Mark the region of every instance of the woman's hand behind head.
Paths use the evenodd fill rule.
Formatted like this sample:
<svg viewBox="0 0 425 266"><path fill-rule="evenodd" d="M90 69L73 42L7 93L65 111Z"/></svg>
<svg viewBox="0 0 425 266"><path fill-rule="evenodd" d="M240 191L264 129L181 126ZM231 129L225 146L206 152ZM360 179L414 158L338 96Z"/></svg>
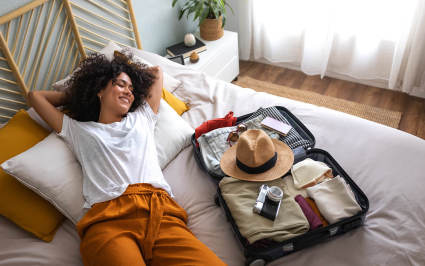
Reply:
<svg viewBox="0 0 425 266"><path fill-rule="evenodd" d="M154 113L157 113L159 108L160 102L161 96L162 98L163 80L163 73L162 69L158 66L148 67L148 71L150 71L155 78L150 88L149 93L147 100L147 101Z"/></svg>

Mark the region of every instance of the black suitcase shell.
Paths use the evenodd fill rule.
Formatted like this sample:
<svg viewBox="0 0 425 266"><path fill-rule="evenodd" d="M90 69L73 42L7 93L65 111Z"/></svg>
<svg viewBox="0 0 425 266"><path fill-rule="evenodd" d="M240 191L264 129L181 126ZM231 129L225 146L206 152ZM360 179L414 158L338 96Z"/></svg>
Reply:
<svg viewBox="0 0 425 266"><path fill-rule="evenodd" d="M339 175L349 184L362 210L358 214L327 226L310 231L302 235L280 242L275 242L271 241L265 244L258 241L250 245L246 239L241 235L228 207L222 196L219 186L217 192L216 203L224 209L227 219L231 223L234 233L242 246L246 260L246 265L262 265L294 252L316 244L322 242L327 241L338 235L342 234L351 230L364 224L365 217L369 207L369 203L368 198L330 154L324 150L313 148L315 144L315 138L302 122L297 118L287 109L281 106L275 106L298 133L312 145L306 149L299 147L294 149L294 164L306 158L309 158L326 163L332 170L334 176ZM200 153L200 149L196 147L195 134L193 134L191 139L194 150L194 155L197 162L201 168L207 172L218 183L223 176L219 176L212 172L208 171L203 161ZM252 114L247 114L237 118L237 125Z"/></svg>

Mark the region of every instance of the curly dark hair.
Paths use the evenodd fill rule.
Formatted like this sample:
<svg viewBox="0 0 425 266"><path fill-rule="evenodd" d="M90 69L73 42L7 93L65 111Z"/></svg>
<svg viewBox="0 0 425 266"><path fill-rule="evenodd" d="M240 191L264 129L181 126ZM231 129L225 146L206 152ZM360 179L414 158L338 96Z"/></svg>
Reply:
<svg viewBox="0 0 425 266"><path fill-rule="evenodd" d="M64 111L71 117L79 121L98 121L100 113L100 101L98 97L98 92L105 88L108 82L124 72L130 77L133 87L134 101L128 112L136 110L140 105L144 103L148 96L150 86L153 84L155 77L149 69L147 65L136 62L133 62L133 55L128 53L118 56L114 56L114 60L110 61L102 54L90 54L87 58L80 62L79 67L73 74L71 78L66 85L68 88L66 92L68 100L64 107Z"/></svg>

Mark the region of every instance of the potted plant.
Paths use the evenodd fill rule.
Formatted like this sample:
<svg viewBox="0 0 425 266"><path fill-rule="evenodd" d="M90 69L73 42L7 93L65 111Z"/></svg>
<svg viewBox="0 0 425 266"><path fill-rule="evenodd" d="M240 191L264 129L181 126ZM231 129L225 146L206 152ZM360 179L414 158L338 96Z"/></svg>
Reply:
<svg viewBox="0 0 425 266"><path fill-rule="evenodd" d="M226 6L230 8L233 13L233 11L230 5L224 0L186 0L186 1L179 11L179 21L186 12L186 18L188 19L190 14L194 14L193 21L199 19L200 34L202 39L207 40L217 40L223 36L223 28L226 22ZM179 0L173 0L172 7L174 7Z"/></svg>

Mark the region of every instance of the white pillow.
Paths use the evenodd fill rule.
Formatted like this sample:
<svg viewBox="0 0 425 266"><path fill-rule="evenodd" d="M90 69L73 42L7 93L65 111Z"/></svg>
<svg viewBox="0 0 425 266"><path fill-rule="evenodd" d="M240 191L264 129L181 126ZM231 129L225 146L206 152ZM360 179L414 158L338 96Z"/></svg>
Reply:
<svg viewBox="0 0 425 266"><path fill-rule="evenodd" d="M1 166L7 173L13 176L20 182L47 200L75 224L82 218L84 201L82 189L82 172L81 167L73 153L67 146L63 140L52 132L49 136L28 150L4 162Z"/></svg>
<svg viewBox="0 0 425 266"><path fill-rule="evenodd" d="M76 158L64 141L53 132L49 136L28 150L4 162L1 166L7 173L13 176L19 181L50 202L61 212L75 224L81 219L84 213L83 206L84 202L82 190L82 172L81 167ZM176 157L179 152L190 144L190 138L194 131L165 101L161 99L155 131L155 139L159 162L162 170L173 159ZM33 109L27 111L36 122L43 121Z"/></svg>
<svg viewBox="0 0 425 266"><path fill-rule="evenodd" d="M27 111L28 115L38 124L50 132L54 131L53 130L39 115L35 110L35 109L31 107Z"/></svg>
<svg viewBox="0 0 425 266"><path fill-rule="evenodd" d="M176 79L167 73L163 72L163 85L165 89L172 93L181 86L182 82ZM106 46L98 52L104 55L110 61L112 61L114 52L116 50L120 51L125 50L112 41L110 41L107 46ZM71 78L72 74L71 74L66 77L52 84L53 88L57 90L62 90L66 89L65 83ZM134 56L134 60L138 61L149 66L154 66L150 62L140 57L139 50L135 48L130 49Z"/></svg>
<svg viewBox="0 0 425 266"><path fill-rule="evenodd" d="M164 169L166 165L180 153L180 151L190 145L191 136L194 132L194 129L180 116L173 109L165 100L161 99L161 100L158 112L158 120L155 127L154 133L158 158L161 169Z"/></svg>

